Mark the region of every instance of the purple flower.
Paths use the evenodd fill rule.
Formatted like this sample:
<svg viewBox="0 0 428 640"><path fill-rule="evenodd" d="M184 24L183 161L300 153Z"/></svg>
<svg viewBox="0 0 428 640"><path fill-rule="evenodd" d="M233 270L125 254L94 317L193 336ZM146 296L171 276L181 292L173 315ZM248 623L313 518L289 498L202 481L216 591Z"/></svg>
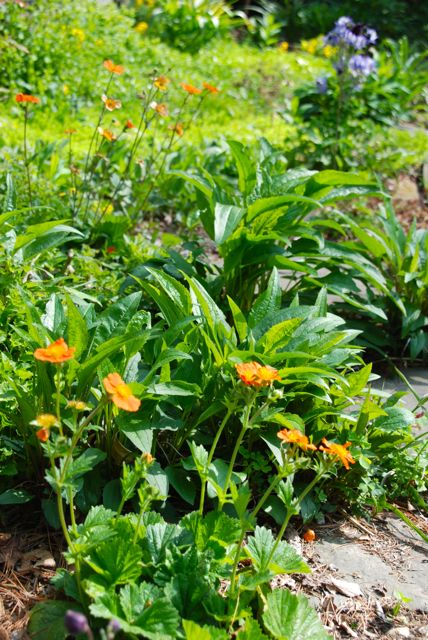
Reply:
<svg viewBox="0 0 428 640"><path fill-rule="evenodd" d="M374 29L367 27L366 27L365 31L365 35L368 42L368 44L373 45L375 44L378 38L378 34L377 33Z"/></svg>
<svg viewBox="0 0 428 640"><path fill-rule="evenodd" d="M107 636L108 640L114 640L116 634L121 630L121 626L118 620L114 619L111 619L107 627Z"/></svg>
<svg viewBox="0 0 428 640"><path fill-rule="evenodd" d="M353 21L350 17L346 16L342 16L336 21L335 26L340 28L345 27L351 28L355 25Z"/></svg>
<svg viewBox="0 0 428 640"><path fill-rule="evenodd" d="M320 77L316 79L316 87L317 93L322 94L326 94L328 90L328 81L326 77Z"/></svg>
<svg viewBox="0 0 428 640"><path fill-rule="evenodd" d="M372 57L366 55L356 54L350 58L349 63L349 70L351 74L355 77L362 76L369 76L375 69L375 63Z"/></svg>
<svg viewBox="0 0 428 640"><path fill-rule="evenodd" d="M83 633L87 633L90 629L87 619L85 615L79 612L71 610L67 610L65 616L64 620L64 624L66 629L70 634L77 635Z"/></svg>
<svg viewBox="0 0 428 640"><path fill-rule="evenodd" d="M345 43L351 46L356 50L360 50L365 48L368 44L368 40L365 36L361 34L357 34L351 31L347 30L343 34L343 39Z"/></svg>

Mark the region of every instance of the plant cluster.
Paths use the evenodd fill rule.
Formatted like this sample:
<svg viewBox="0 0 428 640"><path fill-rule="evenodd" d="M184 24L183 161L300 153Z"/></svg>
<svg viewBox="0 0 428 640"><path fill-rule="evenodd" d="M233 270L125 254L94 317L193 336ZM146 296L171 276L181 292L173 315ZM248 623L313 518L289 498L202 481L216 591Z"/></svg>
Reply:
<svg viewBox="0 0 428 640"><path fill-rule="evenodd" d="M103 640L129 638L209 640L325 639L329 637L306 598L271 586L277 574L308 573L308 565L285 540L291 518L310 523L347 504L362 512L386 508L406 519L393 501L408 500L425 511L427 441L412 434L414 425L426 426L425 398L416 397L412 412L400 405L400 395L373 391L374 374L366 354L394 363L403 358L424 363L428 353L428 233L413 226L405 234L379 182L367 172L334 171L332 156L327 171L301 165L290 169L288 156L263 138L253 147L231 139L186 146L182 141L203 109L216 127L216 110L234 108L262 88L257 67L247 80L253 87L223 78L228 90L205 80L190 54L230 29L228 6L205 3L133 2L121 10L109 5L98 30L95 17L102 10L83 3L89 15L66 7L62 24L68 34L48 51L52 37L41 38L42 29L28 33L29 18L45 8L52 20L59 8L44 0L38 6L3 3L2 45L9 47L5 85L14 96L11 108L21 141L17 148L5 147L4 205L0 217L0 506L31 504L50 526L63 532L66 566L53 578L58 597L35 606L28 629L33 638L84 637ZM310 78L334 63L326 92L318 81L317 102L300 100L337 134L336 164L352 164L343 149L343 133L357 113L355 102L390 64L406 88L391 94L393 108L374 106L371 118L383 123L412 108L424 76L405 42L390 47L391 56L375 50L375 31L342 17L327 37L301 43L295 68L315 60ZM33 142L33 130L51 107L61 82L73 88L59 99L61 142ZM135 56L140 45L152 61L156 47L186 64L179 74L145 66L135 80ZM269 11L249 14L254 43L271 47L280 33ZM28 52L10 43L21 22L27 24ZM271 61L294 59L287 41L270 51ZM365 208L369 197L383 200L379 213ZM79 72L83 95L68 81ZM71 39L74 44L63 61L60 48ZM100 34L114 36L111 42L95 44ZM303 540L313 542L316 533L307 529ZM161 37L183 54L158 44ZM97 109L83 106L93 98ZM32 55L28 69L21 62Z"/></svg>

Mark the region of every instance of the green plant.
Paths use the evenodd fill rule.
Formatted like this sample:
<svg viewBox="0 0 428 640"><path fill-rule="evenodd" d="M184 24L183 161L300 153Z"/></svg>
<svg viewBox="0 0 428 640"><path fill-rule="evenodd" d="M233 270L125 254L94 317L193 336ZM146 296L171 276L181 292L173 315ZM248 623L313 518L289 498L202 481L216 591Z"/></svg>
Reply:
<svg viewBox="0 0 428 640"><path fill-rule="evenodd" d="M372 211L363 210L363 217L356 217L336 211L331 221L324 219L322 223L323 227L329 227L343 239L340 243L327 240L321 252L315 243L308 242L299 250L296 246L296 255L305 256L309 263L317 264L327 270L326 274L304 277L308 287L314 284L325 287L339 299L332 306L349 320L349 326L362 331L357 341L373 350L396 361L407 359L425 361L428 351L428 232L417 228L415 223L405 232L396 216L390 199L386 198L374 220Z"/></svg>
<svg viewBox="0 0 428 640"><path fill-rule="evenodd" d="M310 216L314 211L346 197L377 192L375 186L364 176L328 171L318 173L304 169L284 171L283 160L267 141L261 139L255 160L243 145L235 141L228 142L238 172L238 185L229 185L204 171L198 175L175 171L174 176L180 176L193 185L200 194L200 219L206 232L216 244L223 263L219 276L220 286L233 299L240 299L241 308L245 311L251 310L257 290L262 291L266 288L269 270L275 267L286 269L290 268L309 274L312 270L301 260L294 262L291 258L296 237L312 239L317 246L322 247L323 241L322 236L311 223Z"/></svg>
<svg viewBox="0 0 428 640"><path fill-rule="evenodd" d="M240 23L241 19L237 18L227 3L222 0L163 0L159 3L148 3L137 8L136 14L137 26L142 23L147 25L148 33L159 37L173 47L191 53L196 53L201 47L205 46L215 38L227 36L232 27Z"/></svg>

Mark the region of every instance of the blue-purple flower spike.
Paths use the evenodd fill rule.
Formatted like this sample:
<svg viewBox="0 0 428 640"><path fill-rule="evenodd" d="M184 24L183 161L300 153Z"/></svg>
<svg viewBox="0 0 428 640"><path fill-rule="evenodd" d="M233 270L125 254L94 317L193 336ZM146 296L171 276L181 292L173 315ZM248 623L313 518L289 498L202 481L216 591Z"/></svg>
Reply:
<svg viewBox="0 0 428 640"><path fill-rule="evenodd" d="M88 633L90 629L87 619L85 615L79 612L71 610L67 610L65 616L64 620L64 624L66 629L70 634L77 635L83 633Z"/></svg>

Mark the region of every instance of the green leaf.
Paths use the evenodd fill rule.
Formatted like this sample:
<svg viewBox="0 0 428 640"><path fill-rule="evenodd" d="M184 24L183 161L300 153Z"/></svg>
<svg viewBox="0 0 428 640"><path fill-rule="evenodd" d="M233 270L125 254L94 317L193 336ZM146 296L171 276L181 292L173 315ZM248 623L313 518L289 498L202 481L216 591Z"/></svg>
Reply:
<svg viewBox="0 0 428 640"><path fill-rule="evenodd" d="M250 194L256 182L256 169L254 164L251 160L247 149L245 149L244 145L238 141L228 140L227 142L234 158L238 172L238 186L244 198Z"/></svg>
<svg viewBox="0 0 428 640"><path fill-rule="evenodd" d="M109 540L96 546L84 559L84 560L101 579L106 588L116 585L132 582L138 578L141 572L140 564L142 555L142 549L130 540L117 535L114 545Z"/></svg>
<svg viewBox="0 0 428 640"><path fill-rule="evenodd" d="M119 427L120 431L126 435L126 436L138 450L143 453L151 451L153 440L153 430L150 424L145 424L140 417L136 417L126 412L121 412L116 419L116 423Z"/></svg>
<svg viewBox="0 0 428 640"><path fill-rule="evenodd" d="M262 617L264 625L269 632L278 640L329 640L331 637L324 629L316 613L305 596L292 594L289 590L278 589L267 595L267 607Z"/></svg>
<svg viewBox="0 0 428 640"><path fill-rule="evenodd" d="M179 617L177 611L166 598L159 597L161 593L159 588L152 584L143 582L139 585L133 584L125 585L118 594L112 591L100 595L95 603L89 605L92 615L108 620L116 619L119 623L124 634L133 634L151 640L168 640L176 637L179 624Z"/></svg>
<svg viewBox="0 0 428 640"><path fill-rule="evenodd" d="M248 328L246 319L244 314L236 303L228 296L227 297L228 301L232 314L235 327L240 341L242 342L246 339L247 335Z"/></svg>
<svg viewBox="0 0 428 640"><path fill-rule="evenodd" d="M201 626L192 620L184 620L183 618L182 623L186 640L228 640L229 636L227 632L219 628L207 625ZM258 640L256 637L254 640Z"/></svg>
<svg viewBox="0 0 428 640"><path fill-rule="evenodd" d="M239 630L236 636L236 640L268 640L268 637L264 634L262 632L258 622L251 618L246 618L244 628Z"/></svg>
<svg viewBox="0 0 428 640"><path fill-rule="evenodd" d="M18 504L22 504L30 501L35 497L23 489L9 489L0 494L0 505Z"/></svg>
<svg viewBox="0 0 428 640"><path fill-rule="evenodd" d="M245 209L237 206L216 203L214 213L214 239L217 244L221 245L228 240L228 239L237 228L245 213Z"/></svg>
<svg viewBox="0 0 428 640"><path fill-rule="evenodd" d="M77 307L73 302L70 296L66 294L67 308L68 330L68 343L76 349L75 357L78 359L88 344L89 334L85 320Z"/></svg>
<svg viewBox="0 0 428 640"><path fill-rule="evenodd" d="M101 462L106 459L106 453L96 448L88 448L78 458L74 459L68 469L66 476L66 480L76 479L93 470L94 467Z"/></svg>
<svg viewBox="0 0 428 640"><path fill-rule="evenodd" d="M286 320L276 324L269 329L256 344L256 348L263 348L265 353L270 353L273 351L277 351L283 348L287 345L297 328L301 325L303 320L300 318L295 318Z"/></svg>
<svg viewBox="0 0 428 640"><path fill-rule="evenodd" d="M392 432L404 429L408 430L410 426L414 424L415 419L413 413L407 409L394 406L392 407L385 407L386 416L381 416L377 417L372 426L374 428Z"/></svg>
<svg viewBox="0 0 428 640"><path fill-rule="evenodd" d="M146 529L146 534L142 543L144 553L143 557L147 563L151 563L156 566L164 561L166 552L168 548L180 534L180 530L178 526L172 524L162 523L158 523L153 525L148 525Z"/></svg>
<svg viewBox="0 0 428 640"><path fill-rule="evenodd" d="M270 315L280 309L281 305L281 300L282 294L278 270L274 268L270 276L266 290L258 296L252 308L248 318L248 323L251 328L255 327L257 325Z"/></svg>
<svg viewBox="0 0 428 640"><path fill-rule="evenodd" d="M275 540L271 531L264 527L257 526L255 530L254 535L249 537L245 548L245 552L253 561L256 571L262 572L266 570L272 571L274 574L285 573L308 573L311 571L308 566L294 549L290 545L283 541L279 542L274 551L275 544ZM273 551L272 557L270 557Z"/></svg>
<svg viewBox="0 0 428 640"><path fill-rule="evenodd" d="M30 620L28 626L28 632L32 640L60 640L68 635L64 626L64 621L65 613L70 609L77 611L82 612L81 608L74 603L57 600L46 600L35 605L30 614Z"/></svg>

